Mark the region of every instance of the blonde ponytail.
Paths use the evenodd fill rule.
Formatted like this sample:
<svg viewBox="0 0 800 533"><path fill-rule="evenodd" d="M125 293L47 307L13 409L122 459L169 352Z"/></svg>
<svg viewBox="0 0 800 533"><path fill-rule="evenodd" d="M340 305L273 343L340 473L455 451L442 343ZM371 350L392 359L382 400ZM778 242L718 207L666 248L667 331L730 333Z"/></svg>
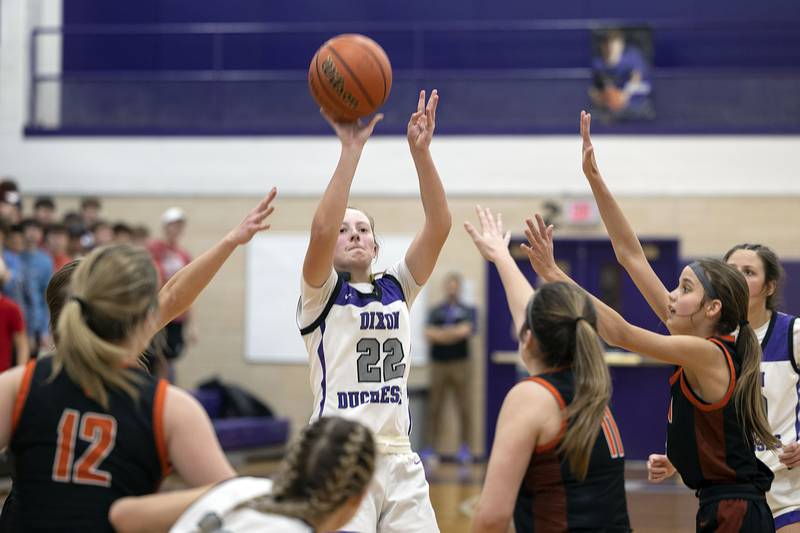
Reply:
<svg viewBox="0 0 800 533"><path fill-rule="evenodd" d="M62 370L93 399L107 410L109 406L108 388L118 389L129 395L134 401L138 399L136 384L140 378L126 369L133 361L130 345L131 335L138 331L151 312L157 308L158 277L151 259L146 251L126 245L114 245L95 250L81 262L74 272L70 286L70 295L62 307L57 327L58 344L54 360L54 376Z"/></svg>

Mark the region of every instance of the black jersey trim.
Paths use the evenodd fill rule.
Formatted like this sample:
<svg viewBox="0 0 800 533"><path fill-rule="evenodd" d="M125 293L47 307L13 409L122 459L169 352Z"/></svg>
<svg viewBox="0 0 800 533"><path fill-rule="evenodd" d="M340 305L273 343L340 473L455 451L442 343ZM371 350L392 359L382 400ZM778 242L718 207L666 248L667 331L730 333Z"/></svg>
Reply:
<svg viewBox="0 0 800 533"><path fill-rule="evenodd" d="M792 365L796 373L800 374L800 367L799 367L795 356L794 343L794 331L795 323L798 317L793 317L789 323L788 332L788 336L787 343L788 341L789 358Z"/></svg>
<svg viewBox="0 0 800 533"><path fill-rule="evenodd" d="M301 336L304 336L312 332L320 326L320 325L326 318L333 306L344 282L344 278L343 274L339 273L337 275L337 280L334 288L321 314L309 325L300 329Z"/></svg>
<svg viewBox="0 0 800 533"><path fill-rule="evenodd" d="M769 322L768 328L766 333L761 343L762 352L764 348L765 349L770 339L774 329L774 327L777 321L778 316L778 312L773 312Z"/></svg>

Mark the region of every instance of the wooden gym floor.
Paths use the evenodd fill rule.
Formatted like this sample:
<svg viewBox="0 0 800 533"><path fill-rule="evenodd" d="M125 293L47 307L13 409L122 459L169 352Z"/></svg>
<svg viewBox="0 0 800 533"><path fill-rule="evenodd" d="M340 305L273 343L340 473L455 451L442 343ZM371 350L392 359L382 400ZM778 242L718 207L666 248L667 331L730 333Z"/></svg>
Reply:
<svg viewBox="0 0 800 533"><path fill-rule="evenodd" d="M676 533L694 530L694 517L697 507L697 500L690 490L674 479L660 485L647 483L644 462L629 462L627 466L626 479L629 512L633 529L638 533ZM474 465L466 469L452 464L442 464L430 473L431 498L442 533L465 533L470 531L472 513L480 492L481 484L485 471L485 465ZM237 463L237 470L241 475L268 476L274 472L277 462L272 460ZM179 488L183 485L178 479L170 478L163 483L166 490ZM0 481L0 505L4 500L10 484L6 478Z"/></svg>

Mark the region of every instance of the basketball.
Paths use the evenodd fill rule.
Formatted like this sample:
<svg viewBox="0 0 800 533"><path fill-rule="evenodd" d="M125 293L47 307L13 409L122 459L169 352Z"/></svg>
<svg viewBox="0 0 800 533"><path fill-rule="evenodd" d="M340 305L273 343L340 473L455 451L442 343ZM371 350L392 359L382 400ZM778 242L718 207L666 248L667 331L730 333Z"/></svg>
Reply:
<svg viewBox="0 0 800 533"><path fill-rule="evenodd" d="M330 39L321 46L312 58L308 73L308 79L310 91L316 102L336 120L351 121L374 113L388 98L392 83L392 70L388 56L378 43L368 37L358 34L343 34Z"/></svg>

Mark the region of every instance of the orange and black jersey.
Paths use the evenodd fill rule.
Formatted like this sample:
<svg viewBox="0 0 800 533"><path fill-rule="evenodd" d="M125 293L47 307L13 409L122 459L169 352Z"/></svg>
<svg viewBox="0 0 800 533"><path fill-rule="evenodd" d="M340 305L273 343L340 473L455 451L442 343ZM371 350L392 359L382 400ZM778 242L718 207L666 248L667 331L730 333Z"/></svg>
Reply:
<svg viewBox="0 0 800 533"><path fill-rule="evenodd" d="M606 408L600 430L591 453L586 479L582 481L576 480L565 457L556 450L567 428L566 422L560 435L552 441L539 446L535 449L519 490L514 515L515 528L518 533L559 533L571 531L590 531L622 533L631 531L627 510L624 482L624 451L619 431L610 409ZM567 368L527 378L544 386L556 399L563 410L570 404L574 396L574 383L572 370Z"/></svg>
<svg viewBox="0 0 800 533"><path fill-rule="evenodd" d="M156 491L168 468L167 450L164 440L162 415L167 383L153 378L141 369L129 369L140 377L138 402L116 389L109 390L109 410L88 397L63 371L51 378L53 358L45 357L27 364L13 412L12 433L9 447L13 485L0 519L0 531L113 531L107 517L112 502L124 496L141 495Z"/></svg>
<svg viewBox="0 0 800 533"><path fill-rule="evenodd" d="M774 475L755 455L752 438L746 437L738 418L735 403L732 397L741 367L741 358L736 352L734 339L730 337L712 337L708 339L718 346L728 366L730 377L728 390L722 399L712 404L703 401L693 391L685 376L683 368L678 367L670 379L671 391L671 401L668 416L667 455L687 486L696 490L718 485L749 484L762 492L768 492Z"/></svg>

